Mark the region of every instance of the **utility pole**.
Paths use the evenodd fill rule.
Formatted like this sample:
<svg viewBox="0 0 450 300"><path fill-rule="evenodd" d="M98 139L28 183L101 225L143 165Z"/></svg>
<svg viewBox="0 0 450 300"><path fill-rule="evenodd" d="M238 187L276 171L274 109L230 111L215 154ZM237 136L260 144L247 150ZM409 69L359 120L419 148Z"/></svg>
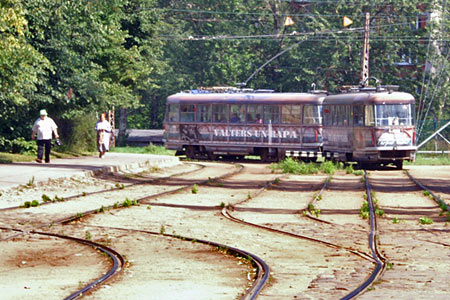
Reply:
<svg viewBox="0 0 450 300"><path fill-rule="evenodd" d="M364 37L364 41L362 55L362 61L361 70L360 83L361 87L367 87L369 83L368 81L369 77L369 50L370 52L369 46L370 48L369 41L370 19L370 13L366 12L365 15Z"/></svg>

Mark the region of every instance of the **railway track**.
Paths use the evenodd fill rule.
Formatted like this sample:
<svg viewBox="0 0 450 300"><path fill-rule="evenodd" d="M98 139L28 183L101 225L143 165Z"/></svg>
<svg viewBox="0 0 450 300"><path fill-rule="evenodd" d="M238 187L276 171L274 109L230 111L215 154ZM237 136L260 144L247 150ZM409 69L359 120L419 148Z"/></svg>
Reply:
<svg viewBox="0 0 450 300"><path fill-rule="evenodd" d="M370 220L370 229L368 242L371 253L370 257L365 253L351 248L347 248L335 243L328 242L328 241L312 237L307 235L297 234L290 231L282 230L268 226L246 221L232 215L233 211L245 211L246 209L239 208L238 205L251 200L247 199L231 207L226 207L222 210L222 214L233 221L260 228L276 233L291 236L296 238L315 242L331 248L344 250L351 254L370 261L375 264L375 267L366 280L359 286L342 297L339 298L344 299L352 299L364 292L380 275L384 268L384 260L378 252L377 250L375 241L376 231L375 213L372 207L371 209ZM308 209L313 202L319 199L332 177L328 177L324 181L322 186L319 192L315 194L314 200L309 202L308 207L298 210L298 212L308 212ZM277 179L269 183L259 190L257 192L254 196L258 196L271 186L276 182L280 184L279 179ZM313 219L316 221L323 222L327 224L333 224L330 222L324 221L309 214L302 214ZM370 194L370 186L366 184L367 193ZM259 212L265 211L266 213L270 211L269 209L259 209ZM368 199L369 203L371 203L372 199Z"/></svg>
<svg viewBox="0 0 450 300"><path fill-rule="evenodd" d="M370 292L362 295L361 299L380 299L390 298L398 294L398 289L402 289L402 298L426 299L431 296L436 299L443 299L449 297L445 279L448 275L448 265L446 257L450 256L449 240L445 224L448 220L448 205L437 199L407 171L405 173L398 171L392 172L378 171L371 172L366 183L371 185L374 192L368 193L369 197L373 199L376 206L385 213L382 218L378 218L378 249L387 259L385 266L386 270L376 286L371 287Z"/></svg>
<svg viewBox="0 0 450 300"><path fill-rule="evenodd" d="M113 265L110 271L81 289L73 293L65 299L74 299L93 289L98 285L120 272L123 268L124 263L124 259L119 253L112 249L88 240L65 235L45 232L39 232L34 230L26 231L20 229L5 227L0 227L4 231L18 232L16 234L6 237L2 237L1 241L3 241L18 237L24 234L31 234L46 235L69 240L88 245L97 249L108 255L111 259ZM242 299L253 299L256 298L259 282L266 281L269 270L268 266L258 257L250 253L243 250L209 241L195 239L197 242L220 248L227 249L227 251L235 255L240 255L251 260L257 269L256 284L249 289ZM98 213L98 209L86 211L54 220L47 224L39 226L40 228L69 223L92 214ZM143 201L176 193L192 186L192 183L167 191L154 194L135 200L138 203ZM146 180L126 186L127 189L134 186L141 185L147 185L155 182L170 179L176 176L181 176L186 175L186 172L175 174L162 179L158 179ZM243 168L239 168L215 178L208 177L208 180L196 180L194 184L204 184L212 180L223 178L240 172ZM117 189L96 191L89 195L97 195L107 193L116 192L124 189L126 187L122 187ZM84 194L82 195L74 195L63 200L67 201L87 196L88 195ZM24 208L22 207L12 207L3 209L3 213ZM165 236L175 237L184 240L195 240L191 238L165 234ZM113 208L114 206L102 207L106 210ZM199 165L203 168L205 166Z"/></svg>
<svg viewBox="0 0 450 300"><path fill-rule="evenodd" d="M58 204L74 202L87 197L111 194L121 194L133 190L134 195L141 193L146 196L134 199L139 206L132 205L132 209L114 209L115 199L109 199L103 210L89 209L56 218L49 222L30 222L12 229L30 232L42 228L46 233L58 235L61 230L72 233L61 236L74 237L90 230L95 230L95 236L114 232L127 232L135 239L149 241L146 236L158 236L180 240L176 247L182 249L187 241L196 242L247 258L256 270L255 279L240 299L251 299L278 296L301 296L301 292L296 292L295 285L303 286L297 290L313 290L313 296L349 299L373 294L374 283L394 259L388 256L389 262L385 265L383 254L379 254L376 243L377 239L383 241L384 230L378 238L375 224L369 239L374 248L368 251L363 247L325 235L325 231L338 235L346 226L330 218L336 215L336 211L321 208L320 223L314 221L313 230L308 235L303 228L307 223L311 229L311 219L303 218L311 199L315 199L317 208L326 201L318 199L320 195L327 199L328 189L335 192L342 184L327 180L326 176L304 181L272 174L260 174L257 165L239 169L233 166L230 172L217 176L217 170L209 175L206 169L196 173L200 176L190 175L188 179L171 176L166 182L171 190L152 189L156 186L163 186L164 180L153 180L145 184L103 191L90 195L82 195ZM301 268L315 273L304 279L284 275L285 262L276 257L277 245L283 245L282 251L292 256L294 261L306 261L306 266ZM332 293L322 292L332 277L320 269L332 261L341 262L342 266L334 270L333 280L338 288ZM114 233L113 245L119 253L130 253L130 243L121 242L125 237L119 233ZM436 240L436 231L428 231L422 242L433 246L448 247L450 242ZM368 231L368 227L357 224L351 228L352 234L340 235L345 239ZM306 256L299 255L299 251L317 253L317 261L313 262ZM291 201L288 192L305 195L305 199ZM273 198L283 190L282 201L266 201ZM233 225L221 216L232 218L241 223ZM270 216L287 218L283 224ZM219 225L214 228L208 228L214 218ZM375 180L375 190L378 198L380 184ZM21 222L32 214L28 213L17 218ZM151 187L143 191L135 188L141 185ZM248 241L241 242L240 235L249 236ZM373 179L369 176L364 185L369 186ZM108 290L102 289L101 294L108 298ZM370 203L373 193L366 191ZM365 274L371 274L368 280L362 280ZM280 202L286 202L290 209L283 207ZM392 209L383 207L389 216ZM43 218L43 214L37 213L35 218ZM258 226L253 229L248 228L251 223ZM9 211L21 211L25 208L16 208ZM380 219L385 226L387 217ZM122 226L105 225L112 222ZM0 212L5 217L9 210ZM194 183L199 191L194 193ZM348 263L349 252L353 258ZM376 290L384 285L376 284ZM12 228L3 226L3 231ZM385 245L381 242L382 253ZM265 208L261 203L269 203ZM99 283L94 283L93 287L98 287ZM128 276L127 272L119 277ZM377 205L383 205L380 199ZM273 273L269 274L269 265ZM330 231L333 226L338 229ZM268 248L263 250L262 245Z"/></svg>
<svg viewBox="0 0 450 300"><path fill-rule="evenodd" d="M217 210L220 206L214 206L188 205L184 204L164 203L157 203L148 201L157 197L151 196L148 197L144 197L138 200L142 204L148 204L154 206L169 208L187 208L193 211L212 211ZM256 197L272 184L272 182L257 181L259 182L252 186L254 192L251 193L251 198ZM254 288L248 291L255 291L251 294L247 294L245 297L249 296L256 297L257 293L262 289L262 287L266 282L269 277L268 273L264 272L264 277L262 281L253 285ZM234 182L228 182L225 180L215 180L213 183L210 179L209 181L203 183L208 183L208 186L216 186L223 187L232 186L236 186ZM295 241L300 237L293 234L291 234L292 239L292 243L299 243ZM311 242L315 243L319 242L318 240L303 238ZM341 247L334 245L329 244L330 247L337 249L341 248ZM369 259L363 254L362 257L365 259ZM238 230L242 230L240 226ZM238 183L241 180L237 179ZM250 194L250 191L247 196L247 198ZM278 178L273 181L279 180ZM238 203L243 201L239 200ZM361 255L360 253L355 255ZM325 244L327 243L321 242Z"/></svg>

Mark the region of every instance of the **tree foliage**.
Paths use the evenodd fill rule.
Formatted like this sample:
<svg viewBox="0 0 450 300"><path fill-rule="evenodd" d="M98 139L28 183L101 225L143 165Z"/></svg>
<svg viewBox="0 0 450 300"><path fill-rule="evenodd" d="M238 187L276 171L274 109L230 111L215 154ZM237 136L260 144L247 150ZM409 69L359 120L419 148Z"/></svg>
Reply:
<svg viewBox="0 0 450 300"><path fill-rule="evenodd" d="M45 107L57 121L65 136L74 136L73 130L84 115L113 109L127 113L129 126L136 128L161 128L167 96L178 91L203 86L233 85L244 82L251 88L273 89L277 91L308 91L313 83L319 88L335 92L343 85L359 84L364 13L370 12L370 74L386 84L399 84L403 90L414 94L418 100L418 115L422 118L449 119L450 112L446 103L450 90L448 57L449 47L448 33L450 28L447 2L431 0L417 1L348 0L328 1L237 0L225 1L201 0L190 1L158 0L81 0L77 1L13 0L0 0L0 133L4 140L29 136L29 130L38 110ZM343 15L351 18L355 23L347 29L342 24ZM294 21L294 25L284 24L287 16ZM250 76L266 62L265 67Z"/></svg>

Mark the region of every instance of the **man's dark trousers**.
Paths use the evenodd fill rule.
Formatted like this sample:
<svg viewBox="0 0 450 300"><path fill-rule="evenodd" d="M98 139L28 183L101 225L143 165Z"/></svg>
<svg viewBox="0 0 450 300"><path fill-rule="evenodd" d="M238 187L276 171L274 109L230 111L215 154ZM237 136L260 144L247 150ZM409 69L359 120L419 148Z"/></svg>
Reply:
<svg viewBox="0 0 450 300"><path fill-rule="evenodd" d="M51 139L47 139L49 140L37 140L38 150L38 159L41 160L42 160L44 152L44 146L45 148L45 162L50 162L51 141Z"/></svg>

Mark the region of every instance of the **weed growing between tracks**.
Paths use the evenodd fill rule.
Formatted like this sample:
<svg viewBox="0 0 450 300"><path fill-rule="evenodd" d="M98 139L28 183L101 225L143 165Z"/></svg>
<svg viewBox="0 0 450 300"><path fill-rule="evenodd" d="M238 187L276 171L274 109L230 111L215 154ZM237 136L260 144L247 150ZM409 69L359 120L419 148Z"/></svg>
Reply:
<svg viewBox="0 0 450 300"><path fill-rule="evenodd" d="M26 185L26 187L31 188L33 188L35 185L35 178L33 175L32 177L28 182Z"/></svg>
<svg viewBox="0 0 450 300"><path fill-rule="evenodd" d="M39 206L39 202L36 200L35 200L31 201L32 202L28 201L24 202L23 208L24 207L26 208L35 207Z"/></svg>
<svg viewBox="0 0 450 300"><path fill-rule="evenodd" d="M138 206L139 204L137 200L131 200L127 197L122 204L122 207L125 207Z"/></svg>
<svg viewBox="0 0 450 300"><path fill-rule="evenodd" d="M419 223L424 225L428 225L433 224L433 219L432 219L428 217L420 217L419 219Z"/></svg>
<svg viewBox="0 0 450 300"><path fill-rule="evenodd" d="M310 203L309 205L308 203L308 209L309 213L315 215L318 219L320 215L320 209L314 207L314 205Z"/></svg>
<svg viewBox="0 0 450 300"><path fill-rule="evenodd" d="M350 164L345 168L346 174L352 174L356 176L360 176L364 175L364 170L354 170L353 165L354 164Z"/></svg>
<svg viewBox="0 0 450 300"><path fill-rule="evenodd" d="M364 197L365 201L364 201L362 206L360 210L360 216L364 219L368 219L370 215L370 210L369 205L367 200L368 198L367 194L365 192ZM382 217L384 214L384 210L380 209L378 206L378 201L375 196L375 194L372 190L371 192L371 196L373 200L373 203L375 210L376 215Z"/></svg>
<svg viewBox="0 0 450 300"><path fill-rule="evenodd" d="M344 168L344 164L340 162L338 163L334 163L331 161L327 161L320 163L304 163L306 162L296 160L290 157L289 157L284 160L278 163L271 164L270 167L274 173L277 170L281 170L282 173L297 174L302 175L317 174L320 172L331 175L333 175L336 171Z"/></svg>
<svg viewBox="0 0 450 300"><path fill-rule="evenodd" d="M399 219L396 217L395 216L392 220L392 223L395 224L399 224L401 222L405 222L403 220Z"/></svg>

